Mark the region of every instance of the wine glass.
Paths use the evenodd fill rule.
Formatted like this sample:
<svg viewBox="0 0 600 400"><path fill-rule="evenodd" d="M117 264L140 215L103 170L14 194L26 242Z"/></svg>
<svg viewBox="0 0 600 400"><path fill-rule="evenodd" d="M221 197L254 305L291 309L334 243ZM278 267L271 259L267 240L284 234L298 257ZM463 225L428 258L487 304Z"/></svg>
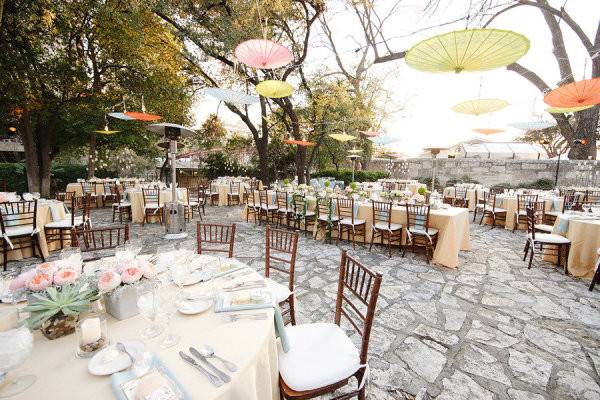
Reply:
<svg viewBox="0 0 600 400"><path fill-rule="evenodd" d="M166 336L161 340L160 345L163 348L169 348L180 342L180 336L174 333L171 328L171 322L177 310L182 295L179 291L175 293L171 292L171 294L165 294L161 296L161 305L159 311L158 318L166 327Z"/></svg>
<svg viewBox="0 0 600 400"><path fill-rule="evenodd" d="M584 203L580 206L582 207L582 211L586 213L592 212L591 211L591 205L588 203Z"/></svg>
<svg viewBox="0 0 600 400"><path fill-rule="evenodd" d="M22 364L28 358L32 351L33 345L33 336L24 321L9 331L0 332L0 398L7 398L21 393L31 386L36 380L36 375L27 375L11 377L9 372Z"/></svg>
<svg viewBox="0 0 600 400"><path fill-rule="evenodd" d="M159 312L160 304L160 298L157 292L155 285L141 285L139 289L138 296L137 305L141 315L148 319L151 323L151 325L143 330L141 335L145 340L159 336L163 332L164 328L156 323L157 316Z"/></svg>

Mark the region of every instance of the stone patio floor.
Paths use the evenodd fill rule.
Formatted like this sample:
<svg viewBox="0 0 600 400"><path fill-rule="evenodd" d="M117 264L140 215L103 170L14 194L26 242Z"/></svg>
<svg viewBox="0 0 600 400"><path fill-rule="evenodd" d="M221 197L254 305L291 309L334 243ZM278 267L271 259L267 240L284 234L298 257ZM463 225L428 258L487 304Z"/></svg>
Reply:
<svg viewBox="0 0 600 400"><path fill-rule="evenodd" d="M593 292L587 290L589 282L566 276L554 266L535 258L531 271L522 260L524 234L471 224L472 251L460 253L460 267L454 270L426 264L424 255L408 253L404 259L396 252L389 259L383 248L374 248L371 254L366 246L358 246L354 251L349 243L342 243L339 247L301 236L298 252L296 279L299 323L333 321L341 247L346 248L361 261L384 275L370 347L370 399L411 399L423 386L431 396L440 400L483 399L535 400L548 399L600 399L600 287ZM241 220L239 207L207 207L205 222L238 223L235 256L260 271L264 268L264 228ZM145 245L143 252L155 252L157 245L165 244L159 224L142 225L133 224L133 234L143 238ZM96 209L91 213L95 226L110 224L110 210ZM195 221L187 225L190 237L177 245L185 248L195 248ZM32 264L32 259L8 265L14 273L20 266Z"/></svg>

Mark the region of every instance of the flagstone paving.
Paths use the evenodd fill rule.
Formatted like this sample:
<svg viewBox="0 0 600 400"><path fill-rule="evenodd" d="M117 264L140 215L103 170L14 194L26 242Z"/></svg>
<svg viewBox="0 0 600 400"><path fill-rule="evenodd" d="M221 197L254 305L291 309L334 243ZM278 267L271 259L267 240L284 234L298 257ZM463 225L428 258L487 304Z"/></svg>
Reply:
<svg viewBox="0 0 600 400"><path fill-rule="evenodd" d="M536 260L529 271L521 258L524 242L524 233L471 225L472 251L460 253L460 267L456 270L427 265L423 256L409 253L403 259L396 252L390 260L380 247L369 253L367 247L359 246L354 250L346 243L339 247L301 237L298 253L296 279L299 323L333 320L340 248L349 248L351 253L384 276L369 352L371 373L369 390L371 399L410 399L422 388L426 388L429 395L440 400L483 399L531 400L546 399L600 399L600 288L592 292L587 291L588 282L566 276L554 266ZM205 221L238 223L235 256L261 271L264 264L264 228L240 221L240 208L208 207ZM134 235L142 235L145 244L143 252L151 252L164 243L160 225L133 225ZM109 210L94 210L93 219L96 227L109 222ZM189 238L177 245L184 248L195 248L194 224L188 224ZM27 265L31 261L11 265Z"/></svg>

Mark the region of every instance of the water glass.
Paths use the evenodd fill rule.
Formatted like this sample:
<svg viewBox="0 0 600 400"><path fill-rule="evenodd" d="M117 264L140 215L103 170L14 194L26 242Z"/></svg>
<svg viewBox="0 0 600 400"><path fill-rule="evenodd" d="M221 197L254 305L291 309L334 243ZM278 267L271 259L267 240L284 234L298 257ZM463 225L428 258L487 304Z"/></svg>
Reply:
<svg viewBox="0 0 600 400"><path fill-rule="evenodd" d="M141 335L143 339L150 339L159 336L164 330L164 328L155 322L160 311L160 298L154 285L150 285L150 287L143 287L139 289L138 296L137 305L141 315L148 319L151 323L151 325L143 330Z"/></svg>

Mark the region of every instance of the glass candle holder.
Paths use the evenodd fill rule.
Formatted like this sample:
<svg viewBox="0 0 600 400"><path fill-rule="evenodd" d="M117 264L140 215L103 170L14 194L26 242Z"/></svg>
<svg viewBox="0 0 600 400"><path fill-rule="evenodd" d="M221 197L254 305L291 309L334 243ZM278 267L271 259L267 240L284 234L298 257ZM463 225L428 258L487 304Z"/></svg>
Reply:
<svg viewBox="0 0 600 400"><path fill-rule="evenodd" d="M89 312L80 316L80 318L76 326L76 336L77 346L76 353L78 357L83 358L91 357L98 351L107 346L109 342L106 317L105 313L97 310L100 308L96 306L91 306Z"/></svg>

